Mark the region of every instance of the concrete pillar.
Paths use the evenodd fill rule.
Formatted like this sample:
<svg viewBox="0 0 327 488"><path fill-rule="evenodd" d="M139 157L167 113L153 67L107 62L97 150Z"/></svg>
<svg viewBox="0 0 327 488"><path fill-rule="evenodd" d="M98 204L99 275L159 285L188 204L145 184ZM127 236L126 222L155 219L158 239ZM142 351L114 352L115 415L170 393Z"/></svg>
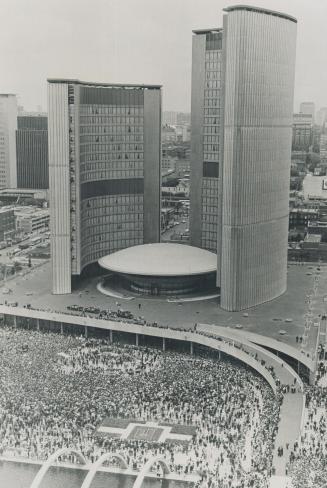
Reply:
<svg viewBox="0 0 327 488"><path fill-rule="evenodd" d="M13 318L14 320L14 327L17 328L17 318L14 314Z"/></svg>
<svg viewBox="0 0 327 488"><path fill-rule="evenodd" d="M162 349L165 353L166 349L166 341L165 337L163 337L162 348Z"/></svg>
<svg viewBox="0 0 327 488"><path fill-rule="evenodd" d="M88 336L88 328L86 325L84 328L84 336L87 340Z"/></svg>
<svg viewBox="0 0 327 488"><path fill-rule="evenodd" d="M38 318L36 320L36 330L39 331L40 331L40 322Z"/></svg>
<svg viewBox="0 0 327 488"><path fill-rule="evenodd" d="M309 376L309 384L310 386L314 385L315 381L315 372L312 372L310 369Z"/></svg>
<svg viewBox="0 0 327 488"><path fill-rule="evenodd" d="M139 334L135 334L135 342L136 346L139 346Z"/></svg>
<svg viewBox="0 0 327 488"><path fill-rule="evenodd" d="M109 339L110 343L113 343L113 332L111 329L109 332Z"/></svg>
<svg viewBox="0 0 327 488"><path fill-rule="evenodd" d="M64 332L64 330L63 324L61 321L60 324L60 332L62 336Z"/></svg>
<svg viewBox="0 0 327 488"><path fill-rule="evenodd" d="M194 347L193 342L190 342L190 354L193 355L194 351Z"/></svg>

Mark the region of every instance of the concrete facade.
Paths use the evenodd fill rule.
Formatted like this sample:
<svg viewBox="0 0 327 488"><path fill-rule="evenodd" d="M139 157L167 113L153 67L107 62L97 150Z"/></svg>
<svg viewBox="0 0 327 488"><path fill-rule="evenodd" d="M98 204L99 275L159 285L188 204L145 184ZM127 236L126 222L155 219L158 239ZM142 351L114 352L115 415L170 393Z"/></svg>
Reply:
<svg viewBox="0 0 327 488"><path fill-rule="evenodd" d="M224 126L222 230L221 275L221 307L230 310L242 310L273 299L285 292L287 284L287 251L289 200L289 182L291 153L293 98L295 69L296 21L292 18L258 9L236 7L227 9L228 14L224 16L224 31L226 36L225 93Z"/></svg>
<svg viewBox="0 0 327 488"><path fill-rule="evenodd" d="M16 139L15 141L17 125L17 102L16 95L12 94L0 94L0 188L17 188L16 148Z"/></svg>
<svg viewBox="0 0 327 488"><path fill-rule="evenodd" d="M281 13L253 7L237 6L227 8L222 30L194 31L193 46L192 94L191 195L190 234L192 244L206 248L207 238L205 231L212 232L207 236L216 243L217 261L217 284L221 289L221 308L232 311L246 309L277 297L286 290L289 179L291 154L296 35L296 19ZM216 36L222 36L220 62L210 58L210 41ZM217 172L205 179L205 161L217 163ZM216 71L212 79L216 81L213 91L208 93L210 102L206 104L206 89L212 91L210 68ZM217 153L205 151L205 145L210 143ZM208 117L216 117L215 123L208 124ZM210 205L214 202L216 208L211 210ZM211 140L205 139L210 134Z"/></svg>
<svg viewBox="0 0 327 488"><path fill-rule="evenodd" d="M88 266L93 265L103 256L127 247L145 243L158 242L160 238L160 206L161 122L161 86L115 85L80 82L76 80L49 80L49 140L50 192L53 259L53 293L71 293L71 276L78 277ZM63 274L59 273L62 260L70 264L63 269ZM64 200L61 192L65 192Z"/></svg>

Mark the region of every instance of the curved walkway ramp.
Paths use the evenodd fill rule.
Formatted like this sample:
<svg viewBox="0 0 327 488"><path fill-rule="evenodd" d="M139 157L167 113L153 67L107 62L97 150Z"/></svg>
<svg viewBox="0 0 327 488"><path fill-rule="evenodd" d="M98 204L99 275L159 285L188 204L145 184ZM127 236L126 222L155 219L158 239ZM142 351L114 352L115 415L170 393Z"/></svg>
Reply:
<svg viewBox="0 0 327 488"><path fill-rule="evenodd" d="M305 397L303 391L303 382L293 368L280 358L274 354L255 343L250 342L245 334L235 330L217 326L207 326L203 324L198 327L202 333L209 334L212 338L216 336L222 338L232 340L235 347L240 347L245 351L252 355L255 353L258 361L264 361L266 365L274 368L274 373L283 385L296 386L296 393L289 392L284 394L283 402L280 409L280 420L275 441L275 447L273 455L273 467L277 476L285 476L286 472L286 465L289 459L289 454L293 445L300 438L303 420L304 410L304 403ZM278 447L283 447L284 455L278 457Z"/></svg>
<svg viewBox="0 0 327 488"><path fill-rule="evenodd" d="M168 465L164 458L160 456L156 456L158 457L153 457L148 460L142 468L138 475L137 476L134 483L133 488L141 488L142 485L145 477L147 474L155 464L159 463L163 471L164 475L166 475L170 474L170 470Z"/></svg>
<svg viewBox="0 0 327 488"><path fill-rule="evenodd" d="M84 457L80 452L70 448L62 448L53 453L44 463L39 470L36 475L29 488L39 488L43 480L49 469L53 464L53 463L57 461L59 457L68 454L72 454L76 455L80 462L85 465L86 461Z"/></svg>
<svg viewBox="0 0 327 488"><path fill-rule="evenodd" d="M128 465L126 461L123 456L122 456L118 453L104 453L99 459L92 464L88 473L84 480L82 485L81 488L89 488L98 470L103 464L104 462L116 459L119 461L120 467L124 469L128 469Z"/></svg>

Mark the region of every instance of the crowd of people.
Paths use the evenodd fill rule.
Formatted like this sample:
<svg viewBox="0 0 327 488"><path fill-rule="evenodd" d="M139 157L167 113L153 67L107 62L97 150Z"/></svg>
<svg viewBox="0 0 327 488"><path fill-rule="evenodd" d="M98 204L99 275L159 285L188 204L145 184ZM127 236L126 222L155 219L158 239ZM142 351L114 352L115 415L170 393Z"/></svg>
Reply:
<svg viewBox="0 0 327 488"><path fill-rule="evenodd" d="M0 335L0 455L43 460L59 448L74 447L93 463L103 452L118 452L123 455L131 469L139 469L151 456L161 454L168 462L172 470L180 474L199 474L198 486L205 488L266 488L271 473L274 439L277 429L281 397L275 396L265 381L251 370L234 362L209 356L206 352L193 357L180 353L127 345L110 344L107 339L92 339L2 327ZM196 433L190 442L161 443L97 435L97 429L106 417L123 418L191 425L196 426Z"/></svg>
<svg viewBox="0 0 327 488"><path fill-rule="evenodd" d="M320 350L320 359L317 368L316 380L314 386L306 386L306 404L303 429L299 440L293 447L290 457L289 469L292 479L294 488L300 488L304 487L311 488L325 488L327 485L327 387L327 362L325 358L325 349Z"/></svg>

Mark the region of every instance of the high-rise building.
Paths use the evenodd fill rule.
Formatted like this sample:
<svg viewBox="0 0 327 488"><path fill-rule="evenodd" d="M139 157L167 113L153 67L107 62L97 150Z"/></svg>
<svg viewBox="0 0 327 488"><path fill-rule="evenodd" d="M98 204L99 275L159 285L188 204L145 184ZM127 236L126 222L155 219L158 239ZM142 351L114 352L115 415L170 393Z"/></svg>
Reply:
<svg viewBox="0 0 327 488"><path fill-rule="evenodd" d="M294 113L293 116L292 142L292 151L308 151L312 143L312 130L313 124L312 115L301 113Z"/></svg>
<svg viewBox="0 0 327 488"><path fill-rule="evenodd" d="M48 160L48 137L47 116L32 115L24 116L18 116L17 123L16 139L17 161L17 187L22 188L45 189L49 189Z"/></svg>
<svg viewBox="0 0 327 488"><path fill-rule="evenodd" d="M300 112L307 115L311 115L313 123L315 122L315 106L314 102L302 102L300 105Z"/></svg>
<svg viewBox="0 0 327 488"><path fill-rule="evenodd" d="M225 8L223 29L196 30L193 37L191 171L191 213L190 228L191 244L217 251L217 284L221 290L221 307L231 311L242 310L276 298L286 290L287 274L288 201L292 135L292 123L296 38L296 19L288 15L260 8L239 5Z"/></svg>
<svg viewBox="0 0 327 488"><path fill-rule="evenodd" d="M222 113L222 79L223 75L222 60L223 32L221 28L213 30L199 30L193 31L192 73L191 124L191 196L190 219L190 239L192 245L212 251L217 253L218 229L219 222L218 212L219 172L222 154L220 150L222 145L221 121Z"/></svg>
<svg viewBox="0 0 327 488"><path fill-rule="evenodd" d="M160 171L161 149L161 87L156 85L118 85L82 82L75 80L49 79L48 85L49 174L50 184L51 239L53 294L70 293L72 278L88 272L101 257L129 246L160 241Z"/></svg>
<svg viewBox="0 0 327 488"><path fill-rule="evenodd" d="M0 188L17 188L16 156L16 145L15 134L17 127L17 99L15 94L0 94Z"/></svg>
<svg viewBox="0 0 327 488"><path fill-rule="evenodd" d="M316 117L316 121L317 125L322 126L327 122L327 107L321 107L317 112Z"/></svg>
<svg viewBox="0 0 327 488"><path fill-rule="evenodd" d="M173 111L163 111L162 116L162 121L163 125L176 125L177 123L177 112Z"/></svg>
<svg viewBox="0 0 327 488"><path fill-rule="evenodd" d="M321 160L325 161L323 162L327 161L327 134L325 133L321 133L323 134L320 134L319 148L320 156Z"/></svg>

